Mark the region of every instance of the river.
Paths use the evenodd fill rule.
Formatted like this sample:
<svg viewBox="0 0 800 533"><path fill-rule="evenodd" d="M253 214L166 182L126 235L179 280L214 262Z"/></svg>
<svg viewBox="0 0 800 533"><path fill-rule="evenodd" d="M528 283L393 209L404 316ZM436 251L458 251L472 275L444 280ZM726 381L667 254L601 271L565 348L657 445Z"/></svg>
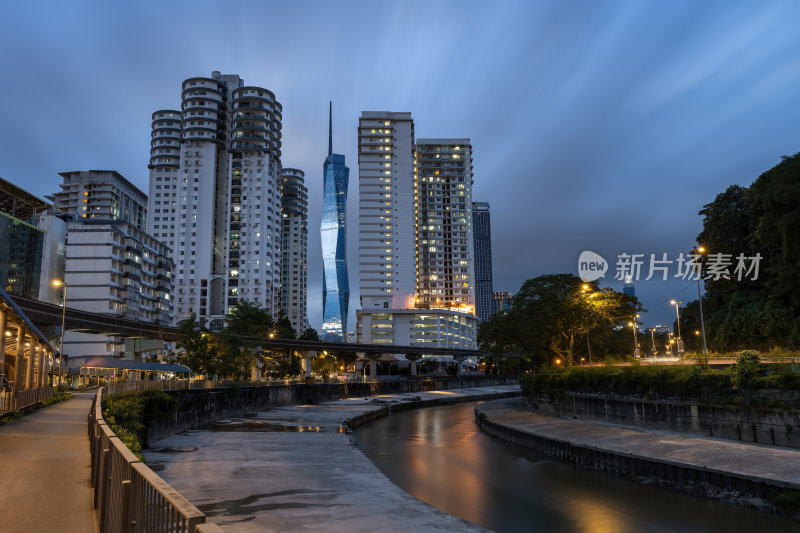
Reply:
<svg viewBox="0 0 800 533"><path fill-rule="evenodd" d="M420 500L451 514L498 532L575 532L608 533L641 532L800 532L800 524L789 517L777 516L708 499L688 496L674 490L631 482L615 474L586 471L528 449L507 444L482 433L474 423L474 402L400 412L358 428L353 435L358 446L393 482Z"/></svg>

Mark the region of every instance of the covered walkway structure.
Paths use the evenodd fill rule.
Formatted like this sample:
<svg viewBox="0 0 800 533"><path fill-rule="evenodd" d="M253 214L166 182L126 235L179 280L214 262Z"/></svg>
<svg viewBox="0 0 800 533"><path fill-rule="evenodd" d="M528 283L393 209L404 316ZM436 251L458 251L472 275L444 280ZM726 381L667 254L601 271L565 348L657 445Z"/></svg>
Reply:
<svg viewBox="0 0 800 533"><path fill-rule="evenodd" d="M188 380L192 372L187 366L173 364L153 363L108 357L96 357L87 360L80 368L71 368L70 373L77 373L78 387L96 384L111 383L122 381L151 381Z"/></svg>
<svg viewBox="0 0 800 533"><path fill-rule="evenodd" d="M52 396L53 390L48 384L48 375L52 362L53 350L46 338L26 316L5 290L0 286L0 414L32 405Z"/></svg>

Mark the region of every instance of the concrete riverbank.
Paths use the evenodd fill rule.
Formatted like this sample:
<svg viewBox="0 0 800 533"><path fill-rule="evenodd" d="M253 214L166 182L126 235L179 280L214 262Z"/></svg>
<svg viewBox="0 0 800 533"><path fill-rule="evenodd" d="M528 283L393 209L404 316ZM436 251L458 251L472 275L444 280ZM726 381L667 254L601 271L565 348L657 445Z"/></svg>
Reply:
<svg viewBox="0 0 800 533"><path fill-rule="evenodd" d="M347 433L352 428L394 411L418 407L518 395L521 389L516 385L356 397L312 405L290 405L223 420L162 439L156 443L157 448L144 453L150 465L164 464L159 475L200 509L226 532L285 531L483 531L480 527L442 512L414 498L390 482L351 441Z"/></svg>
<svg viewBox="0 0 800 533"><path fill-rule="evenodd" d="M642 481L654 481L677 487L687 492L767 509L773 508L775 497L784 490L800 490L800 450L774 446L734 442L721 439L591 421L555 418L524 407L518 398L488 402L476 408L476 421L481 429L498 438L564 459L586 468L614 471Z"/></svg>

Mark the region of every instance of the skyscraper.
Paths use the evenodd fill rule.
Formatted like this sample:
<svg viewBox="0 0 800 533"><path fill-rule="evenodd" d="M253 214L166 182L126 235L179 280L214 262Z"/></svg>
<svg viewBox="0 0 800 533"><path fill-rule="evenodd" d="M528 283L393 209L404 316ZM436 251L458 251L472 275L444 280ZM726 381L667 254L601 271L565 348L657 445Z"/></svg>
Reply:
<svg viewBox="0 0 800 533"><path fill-rule="evenodd" d="M281 174L282 259L281 264L281 312L287 316L296 333L301 334L307 326L307 221L308 191L304 184L304 173L298 169L284 168Z"/></svg>
<svg viewBox="0 0 800 533"><path fill-rule="evenodd" d="M410 113L378 112L364 111L359 120L359 255L361 309L413 309L416 284L415 202L414 195L414 124Z"/></svg>
<svg viewBox="0 0 800 533"><path fill-rule="evenodd" d="M321 226L321 240L323 264L323 316L322 327L324 338L328 340L343 342L347 341L347 326L349 302L349 283L346 256L346 207L349 172L344 155L334 154L332 150L332 103L329 109L329 150L323 166L324 192Z"/></svg>
<svg viewBox="0 0 800 533"><path fill-rule="evenodd" d="M471 195L472 173L471 147L468 139L421 139L414 145L414 125L410 113L378 112L364 111L359 122L359 248L361 308L357 314L357 336L360 342L447 347L475 348L474 292L472 263Z"/></svg>
<svg viewBox="0 0 800 533"><path fill-rule="evenodd" d="M479 324L487 320L494 311L491 242L490 205L486 202L473 202L472 207L475 282L476 300L476 314Z"/></svg>
<svg viewBox="0 0 800 533"><path fill-rule="evenodd" d="M219 328L228 310L242 300L254 303L276 315L280 305L281 221L280 212L281 132L282 108L272 92L260 87L246 86L238 75L223 75L215 70L210 78L194 77L183 81L181 111L160 110L153 114L150 168L149 231L171 248L176 267L176 318L180 321L194 314L213 329Z"/></svg>
<svg viewBox="0 0 800 533"><path fill-rule="evenodd" d="M471 314L475 313L475 295L472 218L472 151L470 139L418 139L415 144L416 168L416 187L417 293L418 307L458 309Z"/></svg>

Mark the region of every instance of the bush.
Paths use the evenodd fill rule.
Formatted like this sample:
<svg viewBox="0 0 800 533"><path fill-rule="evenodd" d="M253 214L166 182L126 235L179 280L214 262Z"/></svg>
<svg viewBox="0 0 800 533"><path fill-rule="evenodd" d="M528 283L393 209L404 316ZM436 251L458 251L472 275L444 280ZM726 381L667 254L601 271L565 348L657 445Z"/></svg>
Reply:
<svg viewBox="0 0 800 533"><path fill-rule="evenodd" d="M756 379L762 376L762 371L759 353L754 350L746 350L739 353L737 357L736 362L730 369L732 378L733 385L737 388L749 388L755 384Z"/></svg>
<svg viewBox="0 0 800 533"><path fill-rule="evenodd" d="M114 432L126 446L142 460L141 451L143 442L146 442L148 429L153 422L164 422L169 420L179 408L180 402L165 392L157 390L150 390L139 393L119 395L103 400L103 417Z"/></svg>

